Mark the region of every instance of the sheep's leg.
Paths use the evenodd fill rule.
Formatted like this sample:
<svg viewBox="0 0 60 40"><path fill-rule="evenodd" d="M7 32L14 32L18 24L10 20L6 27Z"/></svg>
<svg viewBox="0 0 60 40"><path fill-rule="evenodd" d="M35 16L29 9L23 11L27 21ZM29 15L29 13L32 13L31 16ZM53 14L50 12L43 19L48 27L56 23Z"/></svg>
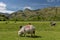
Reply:
<svg viewBox="0 0 60 40"><path fill-rule="evenodd" d="M33 32L33 31L29 33L31 33L31 37L33 37Z"/></svg>
<svg viewBox="0 0 60 40"><path fill-rule="evenodd" d="M33 31L34 37L35 35L35 31Z"/></svg>
<svg viewBox="0 0 60 40"><path fill-rule="evenodd" d="M26 36L26 33L24 33L24 36Z"/></svg>
<svg viewBox="0 0 60 40"><path fill-rule="evenodd" d="M19 35L22 36L24 34L22 33Z"/></svg>
<svg viewBox="0 0 60 40"><path fill-rule="evenodd" d="M26 36L26 31L24 29L24 36Z"/></svg>
<svg viewBox="0 0 60 40"><path fill-rule="evenodd" d="M32 32L31 34L31 38L33 36Z"/></svg>

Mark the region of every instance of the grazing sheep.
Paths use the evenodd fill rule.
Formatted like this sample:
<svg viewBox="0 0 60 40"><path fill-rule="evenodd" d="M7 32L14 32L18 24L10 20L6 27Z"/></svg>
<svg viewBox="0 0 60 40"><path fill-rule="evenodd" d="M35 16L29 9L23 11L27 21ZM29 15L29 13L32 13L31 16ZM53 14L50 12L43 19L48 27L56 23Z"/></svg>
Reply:
<svg viewBox="0 0 60 40"><path fill-rule="evenodd" d="M49 24L51 24L51 26L55 26L56 24L57 23L53 21Z"/></svg>
<svg viewBox="0 0 60 40"><path fill-rule="evenodd" d="M22 36L23 34L24 36L28 33L29 35L30 33L32 37L34 35L35 37L35 27L32 25L26 25L28 26L24 26L18 31L18 35Z"/></svg>

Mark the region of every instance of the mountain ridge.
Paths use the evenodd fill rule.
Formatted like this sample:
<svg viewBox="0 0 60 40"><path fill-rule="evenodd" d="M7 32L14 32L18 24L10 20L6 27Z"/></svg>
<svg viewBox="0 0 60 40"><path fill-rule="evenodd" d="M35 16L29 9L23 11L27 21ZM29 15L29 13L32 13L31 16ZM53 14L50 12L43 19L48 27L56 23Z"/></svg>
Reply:
<svg viewBox="0 0 60 40"><path fill-rule="evenodd" d="M33 10L27 9L23 10L19 10L10 14L9 17L10 20L15 21L13 20L22 21L52 21L52 20L56 21L60 21L59 17L60 19L60 7L49 7L47 8L39 9Z"/></svg>

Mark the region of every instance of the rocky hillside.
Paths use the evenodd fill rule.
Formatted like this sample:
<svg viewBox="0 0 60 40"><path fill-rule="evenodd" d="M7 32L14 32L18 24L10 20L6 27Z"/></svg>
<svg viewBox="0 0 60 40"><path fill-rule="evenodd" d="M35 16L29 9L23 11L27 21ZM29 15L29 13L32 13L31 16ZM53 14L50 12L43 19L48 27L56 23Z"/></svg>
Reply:
<svg viewBox="0 0 60 40"><path fill-rule="evenodd" d="M35 10L31 10L26 8L25 10L19 10L9 15L9 19L11 20L22 21L52 21L50 20L60 21L60 7L49 7L47 8L39 9Z"/></svg>

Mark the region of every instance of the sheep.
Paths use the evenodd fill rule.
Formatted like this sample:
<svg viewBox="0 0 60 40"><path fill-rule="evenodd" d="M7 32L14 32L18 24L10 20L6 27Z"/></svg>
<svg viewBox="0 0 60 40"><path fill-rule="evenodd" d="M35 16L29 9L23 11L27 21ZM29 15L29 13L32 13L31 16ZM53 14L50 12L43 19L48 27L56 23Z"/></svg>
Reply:
<svg viewBox="0 0 60 40"><path fill-rule="evenodd" d="M34 35L35 37L35 27L33 25L29 25L27 26L19 26L22 28L18 31L18 35L22 36L23 34L25 36L27 34L31 34L32 37ZM29 27L28 28L28 26L29 26Z"/></svg>
<svg viewBox="0 0 60 40"><path fill-rule="evenodd" d="M51 24L51 26L55 26L56 24L57 23L53 21L49 24Z"/></svg>

